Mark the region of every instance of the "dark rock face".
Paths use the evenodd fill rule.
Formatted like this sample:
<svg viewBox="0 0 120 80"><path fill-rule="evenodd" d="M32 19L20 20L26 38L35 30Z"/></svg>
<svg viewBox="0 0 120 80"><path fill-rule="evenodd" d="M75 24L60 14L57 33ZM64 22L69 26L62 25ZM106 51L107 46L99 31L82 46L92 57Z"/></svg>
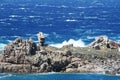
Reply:
<svg viewBox="0 0 120 80"><path fill-rule="evenodd" d="M16 40L8 44L4 49L0 55L0 72L3 73L32 73L49 72L53 72L51 71L58 72L104 72L112 74L116 74L116 73L120 74L120 54L115 53L114 55L111 51L111 53L101 54L103 53L101 51L99 55L96 51L95 54L86 47L85 50L84 50L80 48L76 48L71 45L67 45L60 49L48 46L39 45L35 44L32 40L24 40L21 38L17 38ZM97 42L100 43L104 41L101 39Z"/></svg>

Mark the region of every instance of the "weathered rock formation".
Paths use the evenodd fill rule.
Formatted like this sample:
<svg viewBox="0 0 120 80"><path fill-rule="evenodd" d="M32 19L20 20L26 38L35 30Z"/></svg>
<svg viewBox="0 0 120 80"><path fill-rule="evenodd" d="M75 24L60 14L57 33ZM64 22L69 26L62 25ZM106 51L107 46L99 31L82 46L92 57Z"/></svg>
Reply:
<svg viewBox="0 0 120 80"><path fill-rule="evenodd" d="M99 36L101 37L97 37L96 36L95 41L93 41L90 45L90 47L95 48L97 50L108 48L113 49L118 49L120 45L120 44L111 40L109 40L107 36Z"/></svg>
<svg viewBox="0 0 120 80"><path fill-rule="evenodd" d="M17 38L16 40L8 44L1 53L0 56L0 72L3 73L33 73L52 72L104 72L112 74L120 74L120 54L115 48L114 50L110 49L106 49L106 51L104 52L100 50L96 50L88 47L83 48L73 47L73 45L72 44L64 46L63 47L59 49L54 47L48 46L44 46L33 42L32 39L26 40L21 39L23 38ZM107 37L106 39L102 38L98 38L91 46L95 46L96 44L101 45L107 45L109 41L108 41Z"/></svg>

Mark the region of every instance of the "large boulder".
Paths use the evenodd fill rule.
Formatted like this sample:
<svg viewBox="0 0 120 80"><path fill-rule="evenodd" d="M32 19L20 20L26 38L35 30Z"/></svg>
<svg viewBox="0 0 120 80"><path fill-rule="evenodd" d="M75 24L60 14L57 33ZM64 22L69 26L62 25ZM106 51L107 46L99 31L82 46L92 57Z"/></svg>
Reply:
<svg viewBox="0 0 120 80"><path fill-rule="evenodd" d="M32 56L30 55L35 55L36 53L37 47L35 43L31 41L27 40L23 40L22 38L17 38L16 40L10 43L5 47L3 52L4 58L5 59L7 59L3 61L7 62L14 63L18 64L19 63L24 63L25 57L27 55Z"/></svg>
<svg viewBox="0 0 120 80"><path fill-rule="evenodd" d="M114 49L118 49L120 45L119 43L109 40L107 36L98 36L100 37L96 37L95 39L96 40L92 42L89 46L97 50L99 50L107 48Z"/></svg>

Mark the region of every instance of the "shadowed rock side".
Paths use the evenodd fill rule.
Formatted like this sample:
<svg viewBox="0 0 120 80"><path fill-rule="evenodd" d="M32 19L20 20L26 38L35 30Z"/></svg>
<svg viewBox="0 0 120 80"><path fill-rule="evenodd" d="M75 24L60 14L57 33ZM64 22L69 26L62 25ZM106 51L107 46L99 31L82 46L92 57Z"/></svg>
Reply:
<svg viewBox="0 0 120 80"><path fill-rule="evenodd" d="M8 44L1 53L0 56L0 72L3 73L33 73L52 72L92 72L96 73L100 72L101 73L116 74L120 74L120 54L118 50L118 49L119 45L116 43L118 46L117 48L112 48L107 46L109 44L110 45L107 39L106 40L104 45L104 39L99 42L96 42L100 39L98 39L94 42L88 47L81 48L79 47L73 47L73 45L72 44L63 46L62 48L57 48L49 46L45 46L38 44L34 43L31 39L29 40L24 40L21 38L17 38L16 40ZM108 47L106 47L104 50L101 48L101 44ZM95 45L99 46L99 50L94 46ZM106 42L107 40L107 44Z"/></svg>

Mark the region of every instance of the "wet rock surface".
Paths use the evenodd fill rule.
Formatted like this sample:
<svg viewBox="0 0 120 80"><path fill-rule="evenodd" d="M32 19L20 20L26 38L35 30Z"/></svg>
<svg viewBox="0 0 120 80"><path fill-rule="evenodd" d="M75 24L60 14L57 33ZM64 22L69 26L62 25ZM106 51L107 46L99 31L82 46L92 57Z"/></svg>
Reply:
<svg viewBox="0 0 120 80"><path fill-rule="evenodd" d="M5 47L3 51L1 51L0 58L0 72L3 73L33 73L52 72L92 72L96 73L101 72L99 73L116 74L120 74L120 53L116 48L112 49L106 48L106 50L97 50L93 48L87 47L82 48L78 47L73 47L70 43L70 45L63 46L62 48L57 48L49 46L42 46L33 42L32 40L24 40L21 38L17 38L16 40L10 43ZM99 42L104 42L104 40L100 39L101 41ZM95 41L94 44L96 44ZM107 39L106 40L107 42Z"/></svg>

